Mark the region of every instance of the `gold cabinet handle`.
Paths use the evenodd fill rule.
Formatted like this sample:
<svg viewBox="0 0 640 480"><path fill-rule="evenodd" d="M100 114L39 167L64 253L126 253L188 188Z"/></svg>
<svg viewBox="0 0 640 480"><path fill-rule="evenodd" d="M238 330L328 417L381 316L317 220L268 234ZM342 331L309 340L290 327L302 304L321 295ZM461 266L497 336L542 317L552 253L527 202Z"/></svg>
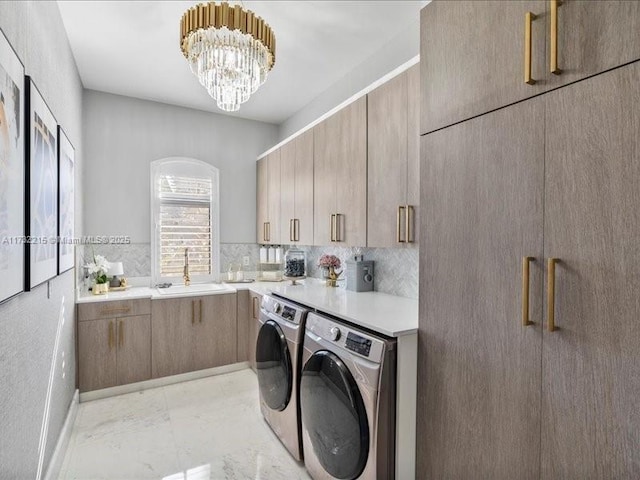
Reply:
<svg viewBox="0 0 640 480"><path fill-rule="evenodd" d="M270 234L270 222L267 222L267 241L269 242L271 241Z"/></svg>
<svg viewBox="0 0 640 480"><path fill-rule="evenodd" d="M341 224L340 218L344 215L338 213L336 214L335 215L335 220L336 224L335 231L336 242L340 242L344 241L342 237Z"/></svg>
<svg viewBox="0 0 640 480"><path fill-rule="evenodd" d="M118 343L120 348L122 348L124 344L124 333L123 320L119 320L118 331L118 336L119 338Z"/></svg>
<svg viewBox="0 0 640 480"><path fill-rule="evenodd" d="M414 207L410 205L406 205L405 231L405 243L413 243L413 236L411 227L413 222L413 217Z"/></svg>
<svg viewBox="0 0 640 480"><path fill-rule="evenodd" d="M100 310L100 315L105 315L122 314L130 312L131 308L130 306L125 306L127 307L120 307L104 308Z"/></svg>
<svg viewBox="0 0 640 480"><path fill-rule="evenodd" d="M192 309L191 322L193 326L195 323L195 302L196 301L192 300Z"/></svg>
<svg viewBox="0 0 640 480"><path fill-rule="evenodd" d="M202 323L202 299L199 299L199 323Z"/></svg>
<svg viewBox="0 0 640 480"><path fill-rule="evenodd" d="M252 297L253 309L252 307L253 319L257 319L258 318L257 314L258 298L256 297Z"/></svg>
<svg viewBox="0 0 640 480"><path fill-rule="evenodd" d="M108 333L108 347L110 351L113 348L114 336L114 321L110 320L109 322Z"/></svg>
<svg viewBox="0 0 640 480"><path fill-rule="evenodd" d="M529 306L530 284L530 262L534 260L534 257L523 257L522 260L522 325L526 327L533 324L529 318Z"/></svg>
<svg viewBox="0 0 640 480"><path fill-rule="evenodd" d="M293 225L293 219L290 219L289 224L289 233L290 237L289 240L292 241L294 240Z"/></svg>
<svg viewBox="0 0 640 480"><path fill-rule="evenodd" d="M550 72L554 74L558 75L562 72L558 67L558 7L563 3L557 0L550 0Z"/></svg>
<svg viewBox="0 0 640 480"><path fill-rule="evenodd" d="M555 266L558 261L556 258L549 258L547 264L547 328L550 333L556 330L554 312L555 314Z"/></svg>
<svg viewBox="0 0 640 480"><path fill-rule="evenodd" d="M263 222L263 242L265 242L267 241L266 226L266 222Z"/></svg>
<svg viewBox="0 0 640 480"><path fill-rule="evenodd" d="M330 240L331 242L335 242L336 241L335 236L335 229L334 231L335 219L336 215L335 214L331 214L330 219Z"/></svg>
<svg viewBox="0 0 640 480"><path fill-rule="evenodd" d="M403 243L407 240L403 240L402 237L401 219L405 210L405 206L398 206L397 213L396 235L398 244L399 243Z"/></svg>
<svg viewBox="0 0 640 480"><path fill-rule="evenodd" d="M300 242L299 233L300 227L300 223L299 219L294 219L294 241L298 242L299 240Z"/></svg>
<svg viewBox="0 0 640 480"><path fill-rule="evenodd" d="M533 85L536 83L532 76L532 37L531 33L532 21L536 19L536 15L528 11L525 16L525 36L524 69L524 80L526 84Z"/></svg>

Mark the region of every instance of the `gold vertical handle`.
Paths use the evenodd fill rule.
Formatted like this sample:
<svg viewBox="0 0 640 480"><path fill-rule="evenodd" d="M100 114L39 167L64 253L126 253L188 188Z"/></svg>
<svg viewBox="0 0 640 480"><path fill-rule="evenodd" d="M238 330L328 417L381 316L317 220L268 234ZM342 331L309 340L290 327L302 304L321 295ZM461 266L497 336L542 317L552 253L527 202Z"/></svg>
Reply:
<svg viewBox="0 0 640 480"><path fill-rule="evenodd" d="M202 299L199 299L199 323L202 323Z"/></svg>
<svg viewBox="0 0 640 480"><path fill-rule="evenodd" d="M108 333L108 347L110 351L113 348L114 336L114 323L111 319L109 322Z"/></svg>
<svg viewBox="0 0 640 480"><path fill-rule="evenodd" d="M403 243L407 240L403 240L402 237L401 218L402 220L403 213L405 210L405 206L398 206L397 212L396 227L396 238L398 243Z"/></svg>
<svg viewBox="0 0 640 480"><path fill-rule="evenodd" d="M558 260L555 258L549 258L547 264L547 328L549 332L553 332L556 328L555 323L555 266Z"/></svg>
<svg viewBox="0 0 640 480"><path fill-rule="evenodd" d="M271 234L270 222L267 222L267 241L271 242L271 241L270 232Z"/></svg>
<svg viewBox="0 0 640 480"><path fill-rule="evenodd" d="M267 241L266 226L266 222L263 222L263 242L265 242Z"/></svg>
<svg viewBox="0 0 640 480"><path fill-rule="evenodd" d="M532 21L536 19L536 15L528 11L525 16L525 36L524 69L524 80L526 84L532 85L536 83L532 76L532 37L531 33Z"/></svg>
<svg viewBox="0 0 640 480"><path fill-rule="evenodd" d="M522 260L522 326L528 326L533 324L529 318L529 306L530 284L530 262L534 260L534 257L523 257Z"/></svg>
<svg viewBox="0 0 640 480"><path fill-rule="evenodd" d="M405 232L405 243L413 243L413 236L411 227L413 223L413 213L414 207L410 205L406 205Z"/></svg>
<svg viewBox="0 0 640 480"><path fill-rule="evenodd" d="M550 0L550 72L554 74L558 75L562 72L558 67L558 6L563 4L557 0Z"/></svg>
<svg viewBox="0 0 640 480"><path fill-rule="evenodd" d="M300 241L299 235L300 227L300 220L298 219L294 219L294 241Z"/></svg>
<svg viewBox="0 0 640 480"><path fill-rule="evenodd" d="M195 302L196 301L192 300L192 309L191 322L193 326L195 323Z"/></svg>
<svg viewBox="0 0 640 480"><path fill-rule="evenodd" d="M118 341L118 345L120 348L123 347L124 343L124 331L123 320L119 320L118 329L118 335L119 339Z"/></svg>
<svg viewBox="0 0 640 480"><path fill-rule="evenodd" d="M335 214L331 214L330 221L330 238L331 242L335 242L336 241L335 232L335 220L336 216Z"/></svg>
<svg viewBox="0 0 640 480"><path fill-rule="evenodd" d="M341 241L340 220L340 214L336 213L335 216L335 239L336 243Z"/></svg>
<svg viewBox="0 0 640 480"><path fill-rule="evenodd" d="M294 228L293 223L293 219L290 219L289 232L290 236L289 240L292 241L294 241L294 235L293 230Z"/></svg>
<svg viewBox="0 0 640 480"><path fill-rule="evenodd" d="M253 319L257 319L258 317L257 313L258 299L257 297L252 297L253 306L252 310L253 315Z"/></svg>

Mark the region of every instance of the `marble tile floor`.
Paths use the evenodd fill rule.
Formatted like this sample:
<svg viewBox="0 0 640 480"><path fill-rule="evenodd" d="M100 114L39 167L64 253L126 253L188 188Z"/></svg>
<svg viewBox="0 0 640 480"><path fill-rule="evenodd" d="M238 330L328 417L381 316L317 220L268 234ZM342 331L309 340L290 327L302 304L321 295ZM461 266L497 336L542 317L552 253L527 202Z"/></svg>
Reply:
<svg viewBox="0 0 640 480"><path fill-rule="evenodd" d="M257 379L253 371L246 369L240 371L80 404L76 420L59 478L88 480L99 479L130 480L147 479L170 480L240 480L244 479L277 480L309 479L304 467L293 459L263 419L259 408Z"/></svg>

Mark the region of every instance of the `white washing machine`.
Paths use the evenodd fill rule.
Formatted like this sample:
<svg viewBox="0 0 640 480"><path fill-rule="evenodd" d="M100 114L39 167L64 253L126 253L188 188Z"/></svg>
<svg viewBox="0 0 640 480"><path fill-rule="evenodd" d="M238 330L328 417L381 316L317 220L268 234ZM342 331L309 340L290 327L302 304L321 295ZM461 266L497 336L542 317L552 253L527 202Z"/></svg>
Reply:
<svg viewBox="0 0 640 480"><path fill-rule="evenodd" d="M307 310L303 307L270 295L263 295L259 320L260 325L256 343L256 370L259 384L260 406L264 418L294 458L298 461L302 461L299 408L299 381L301 354Z"/></svg>
<svg viewBox="0 0 640 480"><path fill-rule="evenodd" d="M395 479L395 441L396 363L397 343L395 339L384 338L326 316L310 313L307 317L302 360L303 365L300 383L300 401L303 445L306 468L315 480L328 479Z"/></svg>

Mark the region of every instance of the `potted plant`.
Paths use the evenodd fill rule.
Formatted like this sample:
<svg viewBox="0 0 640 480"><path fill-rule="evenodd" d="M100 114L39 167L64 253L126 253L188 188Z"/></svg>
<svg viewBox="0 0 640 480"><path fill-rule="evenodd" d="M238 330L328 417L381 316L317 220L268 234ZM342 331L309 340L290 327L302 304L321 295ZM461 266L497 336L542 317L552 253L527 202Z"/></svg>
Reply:
<svg viewBox="0 0 640 480"><path fill-rule="evenodd" d="M97 295L107 293L109 288L107 273L110 267L110 261L109 263L103 255L94 255L92 263L85 265L89 273L93 278L93 282L92 291L94 295Z"/></svg>
<svg viewBox="0 0 640 480"><path fill-rule="evenodd" d="M333 255L328 255L326 254L321 256L318 262L318 266L327 269L328 273L326 278L327 286L336 287L338 278L341 275L342 271L337 272L335 271L341 267L341 261L337 256Z"/></svg>

